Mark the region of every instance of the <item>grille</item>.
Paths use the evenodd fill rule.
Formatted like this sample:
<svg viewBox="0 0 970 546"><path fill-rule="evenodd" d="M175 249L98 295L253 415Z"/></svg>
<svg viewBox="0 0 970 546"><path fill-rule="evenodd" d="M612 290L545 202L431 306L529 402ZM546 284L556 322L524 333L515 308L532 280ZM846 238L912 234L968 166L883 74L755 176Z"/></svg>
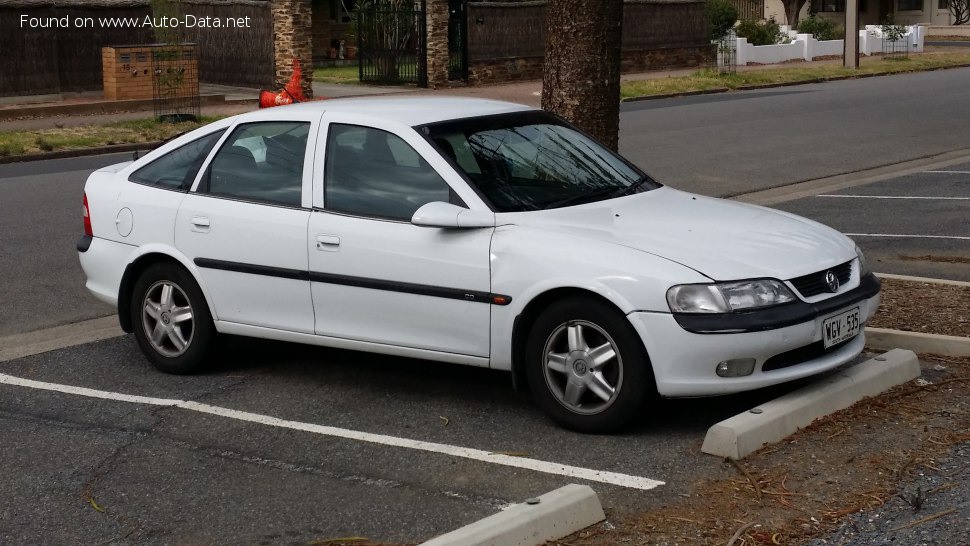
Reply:
<svg viewBox="0 0 970 546"><path fill-rule="evenodd" d="M825 280L826 273L830 270L834 272L839 281L840 285L848 283L851 277L851 261L834 267L810 274L789 280L802 296L806 298L829 292L829 288Z"/></svg>
<svg viewBox="0 0 970 546"><path fill-rule="evenodd" d="M762 366L762 371L766 372L798 365L817 358L841 348L848 343L855 339L854 337L826 349L823 340L792 350L776 355L768 359Z"/></svg>

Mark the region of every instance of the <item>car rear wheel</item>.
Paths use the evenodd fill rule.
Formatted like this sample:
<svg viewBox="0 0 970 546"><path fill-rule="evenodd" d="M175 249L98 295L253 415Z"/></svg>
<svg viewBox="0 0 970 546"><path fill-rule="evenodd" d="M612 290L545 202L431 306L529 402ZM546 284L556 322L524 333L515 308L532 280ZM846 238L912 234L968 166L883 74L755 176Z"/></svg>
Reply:
<svg viewBox="0 0 970 546"><path fill-rule="evenodd" d="M581 432L596 433L612 432L629 424L639 413L644 404L655 392L652 370L639 338L624 316L608 305L595 300L575 298L554 303L538 316L531 330L526 347L527 378L537 403L554 421L567 428Z"/></svg>
<svg viewBox="0 0 970 546"><path fill-rule="evenodd" d="M135 283L131 300L131 319L136 339L143 352L155 367L167 373L186 374L198 372L204 367L208 353L216 334L208 308L200 289L189 273L179 266L168 263L158 263L148 267Z"/></svg>

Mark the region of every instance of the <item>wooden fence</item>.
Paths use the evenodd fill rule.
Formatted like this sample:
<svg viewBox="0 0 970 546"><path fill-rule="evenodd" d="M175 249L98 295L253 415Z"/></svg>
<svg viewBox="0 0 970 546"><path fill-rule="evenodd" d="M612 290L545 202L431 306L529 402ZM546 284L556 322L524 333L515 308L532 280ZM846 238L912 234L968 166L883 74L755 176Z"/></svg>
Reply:
<svg viewBox="0 0 970 546"><path fill-rule="evenodd" d="M468 6L469 58L472 62L514 58L543 56L545 43L545 1L533 1L503 2L470 2ZM627 0L624 7L623 34L622 41L624 53L628 52L691 47L705 47L709 45L703 9L703 0Z"/></svg>
<svg viewBox="0 0 970 546"><path fill-rule="evenodd" d="M108 27L101 24L101 18L134 18L142 20L152 12L147 0L92 0L82 4L65 0L4 0L0 9L0 96L38 95L99 90L102 85L101 47L112 45L148 44L156 41L153 30L147 27ZM206 82L256 87L270 87L273 83L274 71L272 19L268 0L184 0L180 3L185 13L199 17L249 17L250 28L189 28L182 39L197 43L200 79ZM21 28L21 16L44 19L68 17L69 25L57 28ZM75 24L79 18L92 20L95 24L88 28Z"/></svg>

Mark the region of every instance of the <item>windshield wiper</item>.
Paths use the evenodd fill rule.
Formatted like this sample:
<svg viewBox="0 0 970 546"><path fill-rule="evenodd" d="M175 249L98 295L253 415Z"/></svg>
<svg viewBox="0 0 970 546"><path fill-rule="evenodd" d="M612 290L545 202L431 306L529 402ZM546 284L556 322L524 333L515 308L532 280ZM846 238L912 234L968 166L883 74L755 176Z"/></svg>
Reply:
<svg viewBox="0 0 970 546"><path fill-rule="evenodd" d="M601 197L607 196L611 196L618 191L616 188L602 188L591 192L575 195L548 203L541 208L544 210L591 202L596 200ZM627 188L620 188L623 190L629 189Z"/></svg>
<svg viewBox="0 0 970 546"><path fill-rule="evenodd" d="M631 185L617 190L610 195L610 199L611 198L619 197L632 194L636 192L640 188L647 183L653 180L648 176L643 176Z"/></svg>
<svg viewBox="0 0 970 546"><path fill-rule="evenodd" d="M618 188L603 188L587 193L576 195L549 203L542 207L543 210L590 202L592 202L602 197L610 199L632 194L637 190L649 182L654 182L649 176L644 176L629 186Z"/></svg>

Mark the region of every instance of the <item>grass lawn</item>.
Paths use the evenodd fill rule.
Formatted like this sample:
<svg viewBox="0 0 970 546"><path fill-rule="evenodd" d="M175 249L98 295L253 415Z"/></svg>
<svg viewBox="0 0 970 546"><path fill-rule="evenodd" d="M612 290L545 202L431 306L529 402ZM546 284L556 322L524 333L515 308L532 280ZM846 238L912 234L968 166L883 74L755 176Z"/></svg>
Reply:
<svg viewBox="0 0 970 546"><path fill-rule="evenodd" d="M204 116L197 122L169 123L159 122L153 118L147 119L116 122L98 126L85 126L45 129L32 131L8 131L0 132L0 157L51 151L87 148L115 144L156 142L196 128L221 118Z"/></svg>
<svg viewBox="0 0 970 546"><path fill-rule="evenodd" d="M324 83L347 84L359 84L359 67L355 65L353 66L330 67L314 68L314 81Z"/></svg>
<svg viewBox="0 0 970 546"><path fill-rule="evenodd" d="M790 67L740 70L734 74L720 74L709 70L699 71L689 76L644 80L627 81L621 85L621 98L678 93L724 88L731 89L752 85L789 83L865 74L874 74L912 72L970 64L970 52L947 52L915 54L906 59L863 58L857 70L844 68L839 64L826 64L792 63Z"/></svg>

